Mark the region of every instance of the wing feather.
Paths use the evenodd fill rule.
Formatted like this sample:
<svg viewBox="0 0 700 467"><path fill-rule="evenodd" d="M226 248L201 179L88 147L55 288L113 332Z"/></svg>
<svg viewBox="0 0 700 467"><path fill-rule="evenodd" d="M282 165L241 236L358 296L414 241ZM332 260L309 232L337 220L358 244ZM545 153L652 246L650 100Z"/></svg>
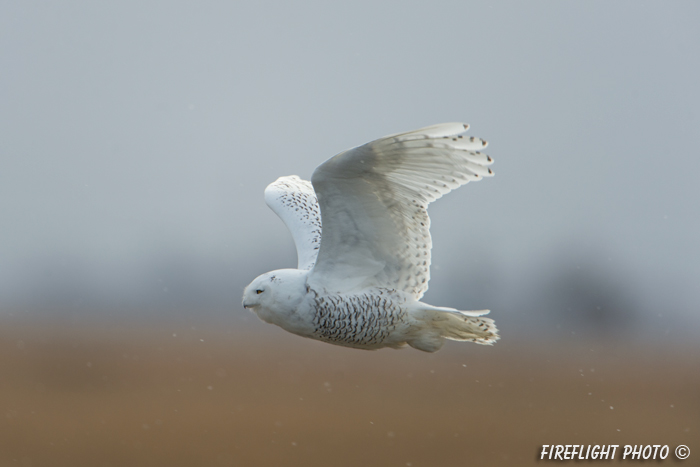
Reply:
<svg viewBox="0 0 700 467"><path fill-rule="evenodd" d="M312 182L319 202L324 228L317 260L309 279L312 284L329 292L346 292L370 286L386 287L404 291L419 299L428 288L432 241L429 232L430 220L427 213L428 204L461 185L494 175L488 167L494 160L476 150L487 146L484 140L459 136L469 126L461 123L447 123L385 137L339 154L319 166L312 176Z"/></svg>
<svg viewBox="0 0 700 467"><path fill-rule="evenodd" d="M321 243L321 221L319 205L311 182L302 179L295 175L278 178L265 189L265 200L267 204L283 221L292 235L297 249L298 269L309 270L314 266Z"/></svg>

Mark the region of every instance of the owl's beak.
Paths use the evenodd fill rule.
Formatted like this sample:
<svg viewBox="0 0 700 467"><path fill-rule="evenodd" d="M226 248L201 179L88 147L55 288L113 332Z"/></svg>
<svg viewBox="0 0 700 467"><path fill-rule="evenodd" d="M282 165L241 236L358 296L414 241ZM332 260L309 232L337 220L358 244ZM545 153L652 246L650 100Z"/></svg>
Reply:
<svg viewBox="0 0 700 467"><path fill-rule="evenodd" d="M242 303L243 307L247 309L247 308L251 308L252 306L249 302L243 301Z"/></svg>

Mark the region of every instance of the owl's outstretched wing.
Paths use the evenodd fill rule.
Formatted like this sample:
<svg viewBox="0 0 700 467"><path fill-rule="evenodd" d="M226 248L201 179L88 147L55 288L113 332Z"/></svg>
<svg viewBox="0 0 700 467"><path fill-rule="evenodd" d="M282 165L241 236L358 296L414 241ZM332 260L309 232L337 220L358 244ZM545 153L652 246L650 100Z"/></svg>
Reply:
<svg viewBox="0 0 700 467"><path fill-rule="evenodd" d="M338 154L318 167L312 175L312 181L320 206L324 229L317 260L308 280L314 288L331 292L347 292L373 286L402 290L420 299L428 288L431 253L430 220L427 213L428 204L461 185L494 175L489 166L493 159L479 151L487 146L487 142L477 138L460 136L469 126L461 123L446 123L385 137Z"/></svg>
<svg viewBox="0 0 700 467"><path fill-rule="evenodd" d="M278 178L265 189L265 200L268 206L282 219L292 235L297 249L298 269L310 270L315 264L321 241L321 221L319 205L311 183L295 175Z"/></svg>

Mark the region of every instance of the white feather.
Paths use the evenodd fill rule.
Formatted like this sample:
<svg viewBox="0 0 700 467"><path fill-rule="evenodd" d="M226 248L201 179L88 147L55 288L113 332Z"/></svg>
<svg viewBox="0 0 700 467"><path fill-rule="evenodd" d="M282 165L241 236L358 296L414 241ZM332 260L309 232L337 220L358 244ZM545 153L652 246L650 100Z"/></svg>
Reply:
<svg viewBox="0 0 700 467"><path fill-rule="evenodd" d="M307 270L314 266L320 245L321 237L321 222L320 211L314 190L310 182L302 179L295 175L278 178L265 189L265 200L268 206L282 219L292 235L297 249L298 269Z"/></svg>
<svg viewBox="0 0 700 467"><path fill-rule="evenodd" d="M452 136L465 130L469 125L458 123L448 123L382 138L339 154L318 167L312 176L312 183L320 204L323 223L323 234L318 258L309 279L310 283L329 292L338 293L372 287L385 287L410 293L415 299L420 299L428 287L432 240L429 233L430 220L427 213L428 204L463 184L494 175L487 166L493 162L490 157L467 149L471 140Z"/></svg>

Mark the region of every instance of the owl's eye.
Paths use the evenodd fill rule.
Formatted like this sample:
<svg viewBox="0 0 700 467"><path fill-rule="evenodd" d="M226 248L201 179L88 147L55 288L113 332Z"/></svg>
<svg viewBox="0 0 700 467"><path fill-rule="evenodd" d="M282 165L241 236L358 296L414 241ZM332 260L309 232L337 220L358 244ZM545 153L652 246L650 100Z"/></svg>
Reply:
<svg viewBox="0 0 700 467"><path fill-rule="evenodd" d="M256 289L256 294L260 294L263 293L263 290L258 289L257 291Z"/></svg>

